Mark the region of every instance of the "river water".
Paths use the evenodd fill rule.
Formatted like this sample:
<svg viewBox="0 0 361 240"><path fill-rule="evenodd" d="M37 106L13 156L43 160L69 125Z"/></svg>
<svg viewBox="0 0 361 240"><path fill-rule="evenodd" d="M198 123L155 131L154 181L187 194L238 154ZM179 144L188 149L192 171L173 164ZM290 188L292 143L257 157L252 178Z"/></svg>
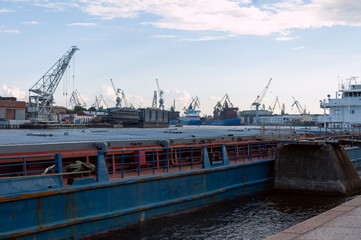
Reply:
<svg viewBox="0 0 361 240"><path fill-rule="evenodd" d="M138 239L142 240L157 239L215 239L261 239L284 230L296 224L330 209L351 199L356 196L346 197L322 196L283 194L256 194L256 195L228 200L197 210L193 212L149 221L143 224L136 224L114 231L93 236L91 239Z"/></svg>

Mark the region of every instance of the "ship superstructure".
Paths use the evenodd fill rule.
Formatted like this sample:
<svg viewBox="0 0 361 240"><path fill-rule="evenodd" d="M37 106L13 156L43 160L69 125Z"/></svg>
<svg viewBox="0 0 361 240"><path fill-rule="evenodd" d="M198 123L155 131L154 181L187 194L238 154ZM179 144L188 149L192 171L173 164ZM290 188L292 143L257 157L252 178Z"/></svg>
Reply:
<svg viewBox="0 0 361 240"><path fill-rule="evenodd" d="M330 127L341 128L350 127L361 124L361 84L357 83L357 77L352 77L347 79L348 84L341 84L338 92L336 92L336 97L331 99L329 94L328 99L320 100L320 107L324 109L324 116L319 117L319 123L324 127L328 126ZM328 109L329 114L325 115Z"/></svg>

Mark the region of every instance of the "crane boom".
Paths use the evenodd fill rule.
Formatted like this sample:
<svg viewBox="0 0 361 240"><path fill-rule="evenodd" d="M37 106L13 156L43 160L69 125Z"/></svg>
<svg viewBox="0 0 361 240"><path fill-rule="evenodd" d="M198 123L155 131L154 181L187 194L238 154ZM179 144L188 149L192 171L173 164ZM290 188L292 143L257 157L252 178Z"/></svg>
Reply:
<svg viewBox="0 0 361 240"><path fill-rule="evenodd" d="M163 97L164 91L159 88L159 86L158 79L156 79L157 86L159 98L159 109L164 110L164 102Z"/></svg>
<svg viewBox="0 0 361 240"><path fill-rule="evenodd" d="M259 106L263 100L264 97L267 92L269 87L272 80L272 79L271 77L267 84L265 88L263 89L259 95L258 94L255 100L252 104L252 106L256 106L257 105Z"/></svg>
<svg viewBox="0 0 361 240"><path fill-rule="evenodd" d="M121 106L121 99L119 95L119 94L121 91L121 89L117 88L116 89L112 79L110 79L110 81L112 85L114 91L116 95L116 108L120 108Z"/></svg>
<svg viewBox="0 0 361 240"><path fill-rule="evenodd" d="M306 110L303 108L302 107L300 103L293 97L294 102L291 107L293 107L295 104L298 110L301 115L306 114Z"/></svg>
<svg viewBox="0 0 361 240"><path fill-rule="evenodd" d="M79 50L78 46L73 46L43 75L29 90L29 106L28 111L30 115L30 119L33 121L56 121L56 116L54 112L53 106L54 94L64 73L68 66L72 57L77 50Z"/></svg>

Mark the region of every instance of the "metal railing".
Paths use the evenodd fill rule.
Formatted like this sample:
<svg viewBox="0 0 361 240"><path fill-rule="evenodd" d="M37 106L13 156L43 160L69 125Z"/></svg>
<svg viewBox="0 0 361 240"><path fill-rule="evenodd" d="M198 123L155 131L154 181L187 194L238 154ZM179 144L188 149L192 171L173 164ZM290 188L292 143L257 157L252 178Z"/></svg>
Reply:
<svg viewBox="0 0 361 240"><path fill-rule="evenodd" d="M32 176L41 175L48 169L48 173L62 173L62 163L61 154L53 154L51 155L46 155L26 156L6 157L0 158L0 177L28 176Z"/></svg>
<svg viewBox="0 0 361 240"><path fill-rule="evenodd" d="M226 146L228 157L231 162L234 161L234 163L250 161L259 160L273 159L275 155L275 150L277 146L277 142L273 141L257 141L255 142L238 143L232 144L226 144Z"/></svg>
<svg viewBox="0 0 361 240"><path fill-rule="evenodd" d="M202 146L196 147L184 147L162 148L147 148L132 150L117 150L105 152L106 165L110 174L120 173L122 178L123 178L126 173L134 173L139 176L141 175L141 171L154 174L160 172L167 172L171 169L181 171L185 169L192 169L196 166L202 164Z"/></svg>
<svg viewBox="0 0 361 240"><path fill-rule="evenodd" d="M274 159L275 150L278 144L273 141L257 141L255 142L249 142L229 144L194 146L170 147L163 147L151 148L115 150L104 152L106 165L109 174L120 174L121 179L128 176L137 176L153 174L157 174L165 172L174 172L178 171L191 170L195 168L199 169L204 167L205 161L209 161L211 166L215 166L224 165L224 155L226 153L231 164L250 161L270 159ZM208 159L204 159L205 150L207 151ZM223 152L225 148L227 153Z"/></svg>

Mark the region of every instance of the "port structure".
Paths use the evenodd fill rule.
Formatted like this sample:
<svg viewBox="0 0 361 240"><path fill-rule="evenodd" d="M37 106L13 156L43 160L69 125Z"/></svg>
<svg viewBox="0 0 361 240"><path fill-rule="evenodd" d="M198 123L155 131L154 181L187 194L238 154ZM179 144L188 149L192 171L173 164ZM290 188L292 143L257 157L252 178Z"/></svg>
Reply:
<svg viewBox="0 0 361 240"><path fill-rule="evenodd" d="M272 102L268 109L270 111L273 113L274 113L276 107L278 104L279 109L282 109L280 105L279 99L277 95L275 99L273 102Z"/></svg>
<svg viewBox="0 0 361 240"><path fill-rule="evenodd" d="M197 97L192 97L188 102L183 109L184 111L184 113L186 113L188 109L192 109L195 110L195 109L200 107L200 102L198 97L196 96Z"/></svg>
<svg viewBox="0 0 361 240"><path fill-rule="evenodd" d="M72 93L71 97L70 98L70 106L71 104L72 108L79 107L79 106L84 108L88 107L87 106L85 102L81 96L77 89L75 89Z"/></svg>
<svg viewBox="0 0 361 240"><path fill-rule="evenodd" d="M99 97L95 96L95 101L92 105L92 107L93 107L98 110L99 109L103 109L105 108L103 107L108 108L107 104L103 96L101 94Z"/></svg>
<svg viewBox="0 0 361 240"><path fill-rule="evenodd" d="M293 97L292 97L294 101L294 102L291 107L296 106L297 109L300 114L300 115L304 115L308 113L306 113L306 108L303 108L299 102Z"/></svg>
<svg viewBox="0 0 361 240"><path fill-rule="evenodd" d="M164 91L160 89L158 79L156 79L157 86L159 98L159 109L164 110L164 101L163 97Z"/></svg>
<svg viewBox="0 0 361 240"><path fill-rule="evenodd" d="M31 122L58 122L57 116L54 111L53 105L54 101L54 94L69 64L71 59L74 54L79 48L74 45L34 84L29 90L29 104L28 111Z"/></svg>
<svg viewBox="0 0 361 240"><path fill-rule="evenodd" d="M261 105L261 101L262 103L264 97L267 92L269 87L272 80L272 78L271 77L266 86L259 95L258 94L254 102L251 104L251 108L256 110L256 118L254 124L258 125L259 123L259 106Z"/></svg>
<svg viewBox="0 0 361 240"><path fill-rule="evenodd" d="M122 100L119 94L121 93L121 89L119 88L115 88L115 86L111 78L110 80L111 84L116 96L116 105L115 107L117 108L121 108L121 102Z"/></svg>
<svg viewBox="0 0 361 240"><path fill-rule="evenodd" d="M225 94L223 98L219 101L216 104L214 108L213 114L216 115L218 115L223 109L234 108L233 103L231 102L228 94ZM238 108L237 109L238 111Z"/></svg>

